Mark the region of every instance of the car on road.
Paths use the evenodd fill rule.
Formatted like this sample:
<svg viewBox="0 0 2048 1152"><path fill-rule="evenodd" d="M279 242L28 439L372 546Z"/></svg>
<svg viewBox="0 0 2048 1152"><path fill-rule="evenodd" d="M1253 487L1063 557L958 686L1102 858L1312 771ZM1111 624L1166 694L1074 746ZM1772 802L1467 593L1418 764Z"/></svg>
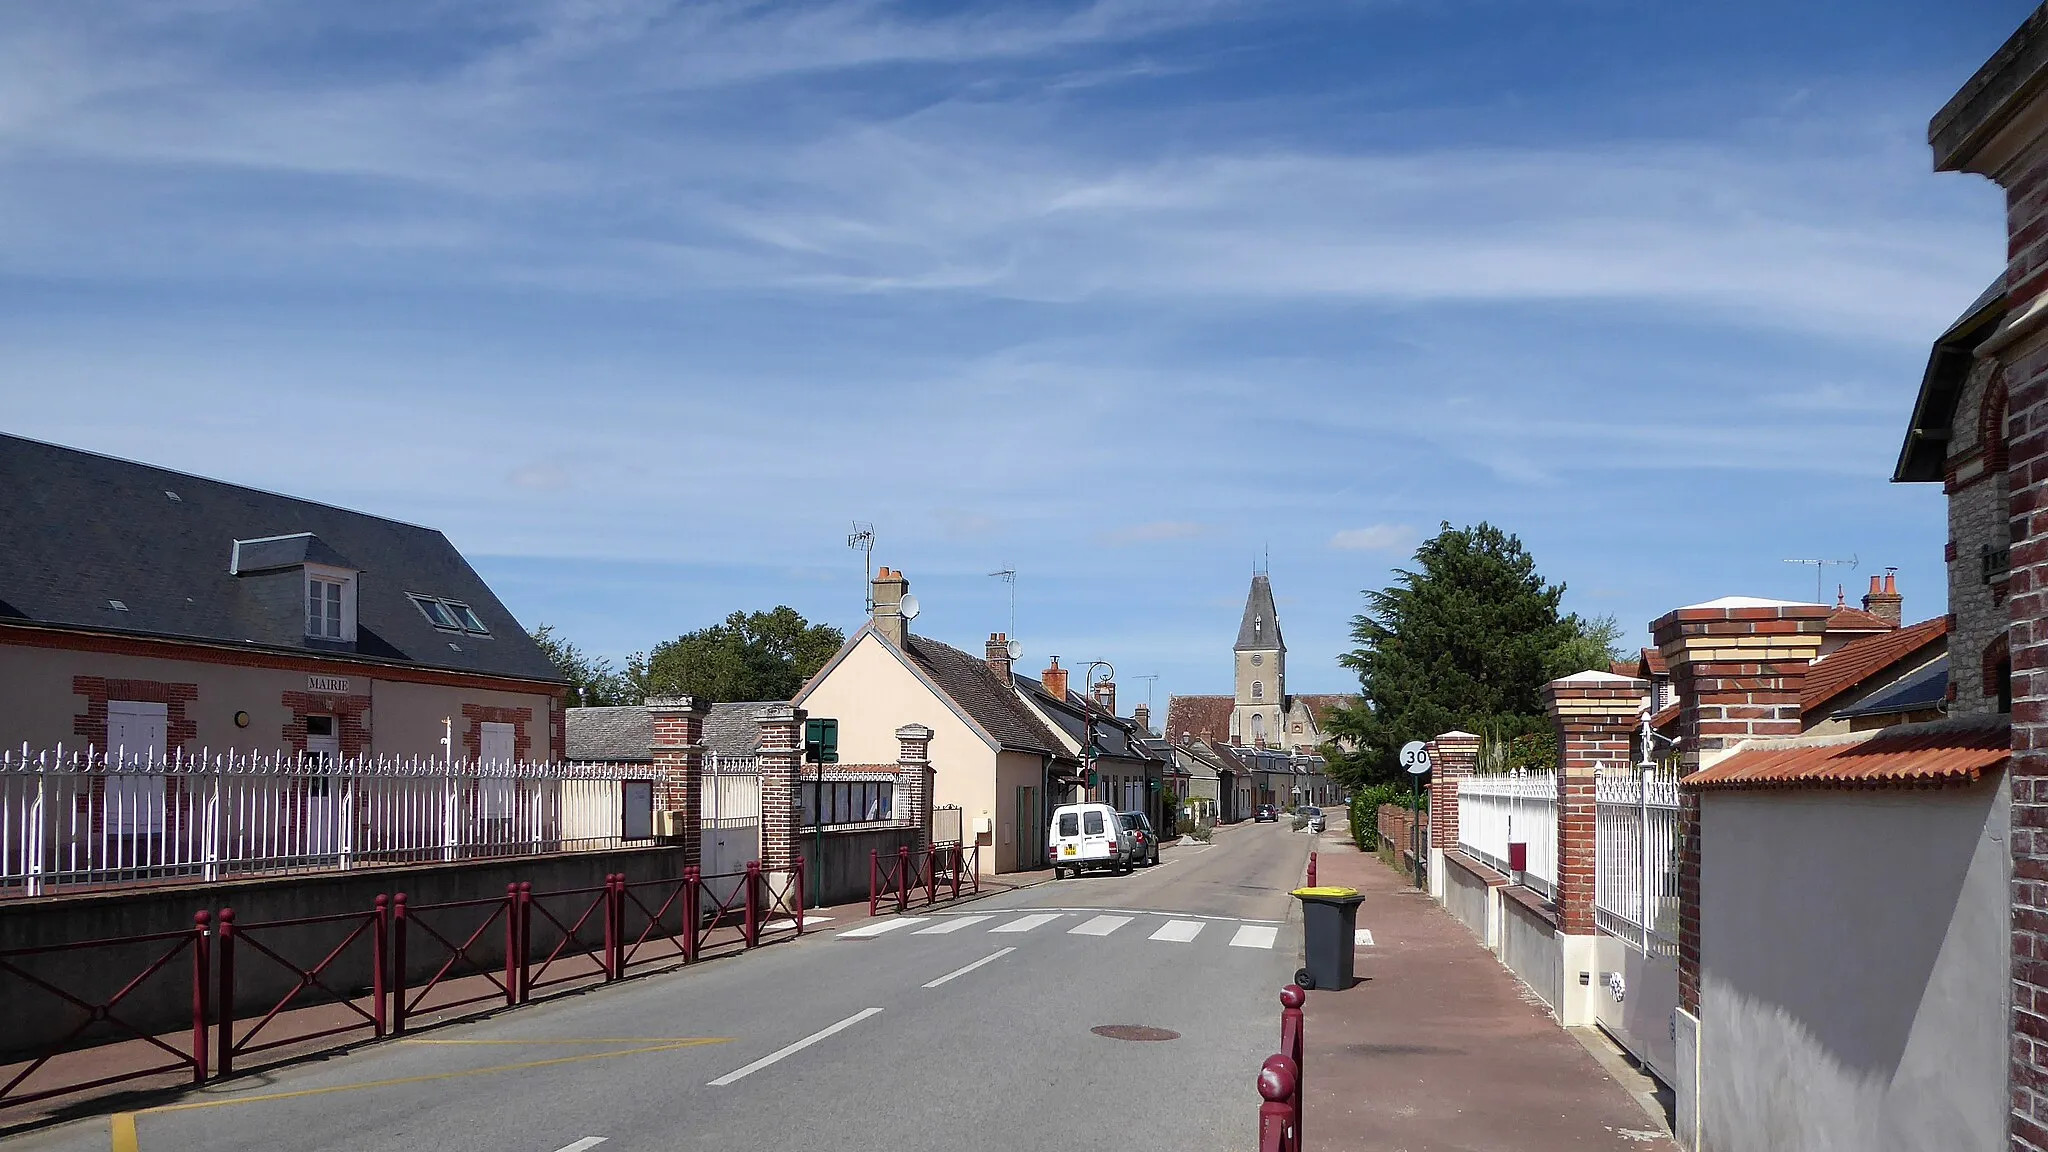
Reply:
<svg viewBox="0 0 2048 1152"><path fill-rule="evenodd" d="M1325 815L1319 806L1308 805L1297 808L1296 814L1308 818L1307 831L1314 833L1319 833L1325 831Z"/></svg>
<svg viewBox="0 0 2048 1152"><path fill-rule="evenodd" d="M1077 876L1086 869L1105 869L1118 873L1131 871L1135 838L1124 827L1116 811L1105 803L1083 803L1057 807L1053 813L1048 839L1048 853L1056 881L1071 873Z"/></svg>
<svg viewBox="0 0 2048 1152"><path fill-rule="evenodd" d="M1279 811L1276 805L1264 804L1257 807L1254 814L1254 822L1279 822Z"/></svg>
<svg viewBox="0 0 2048 1152"><path fill-rule="evenodd" d="M1159 864L1160 841L1146 815L1137 811L1118 812L1119 818L1132 833L1135 841L1133 859L1138 863L1150 866Z"/></svg>

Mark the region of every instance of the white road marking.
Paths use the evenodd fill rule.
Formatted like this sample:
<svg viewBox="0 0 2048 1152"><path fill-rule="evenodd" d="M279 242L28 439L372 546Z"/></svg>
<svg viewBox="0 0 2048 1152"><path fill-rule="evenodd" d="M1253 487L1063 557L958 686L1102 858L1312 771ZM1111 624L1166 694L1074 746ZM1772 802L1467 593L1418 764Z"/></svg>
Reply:
<svg viewBox="0 0 2048 1152"><path fill-rule="evenodd" d="M1099 915L1068 930L1070 934L1107 936L1131 921L1132 917L1123 916Z"/></svg>
<svg viewBox="0 0 2048 1152"><path fill-rule="evenodd" d="M556 1151L559 1152L586 1152L600 1144L606 1142L607 1138L598 1136L586 1136Z"/></svg>
<svg viewBox="0 0 2048 1152"><path fill-rule="evenodd" d="M994 918L988 914L981 914L957 917L919 929L914 934L948 934Z"/></svg>
<svg viewBox="0 0 2048 1152"><path fill-rule="evenodd" d="M804 917L804 923L830 922L836 918L831 916L816 915L807 913Z"/></svg>
<svg viewBox="0 0 2048 1152"><path fill-rule="evenodd" d="M1019 919L999 926L990 930L993 933L1027 932L1059 918L1058 913L1043 913L1025 916Z"/></svg>
<svg viewBox="0 0 2048 1152"><path fill-rule="evenodd" d="M1192 942L1205 926L1198 921L1175 919L1169 921L1150 936L1150 940L1173 942Z"/></svg>
<svg viewBox="0 0 2048 1152"><path fill-rule="evenodd" d="M775 1063L818 1042L828 1038L859 1022L883 1011L881 1007L870 1007L721 1077L709 1082L708 1086L726 1086Z"/></svg>
<svg viewBox="0 0 2048 1152"><path fill-rule="evenodd" d="M1278 927L1246 924L1241 926L1229 942L1230 946L1271 949L1277 936Z"/></svg>
<svg viewBox="0 0 2048 1152"><path fill-rule="evenodd" d="M869 924L841 932L839 938L871 938L901 928L924 922L925 917L898 917Z"/></svg>
<svg viewBox="0 0 2048 1152"><path fill-rule="evenodd" d="M1166 916L1217 922L1279 925L1282 921L1230 916L1191 913L1168 910L1103 907L1084 908L1080 907L1038 906L1016 909L1022 911L1089 914L1111 913L1136 916L1143 915ZM962 916L972 914L961 911L935 911L929 914L933 917Z"/></svg>
<svg viewBox="0 0 2048 1152"><path fill-rule="evenodd" d="M1368 929L1355 929L1355 947L1367 947L1375 944L1372 932Z"/></svg>
<svg viewBox="0 0 2048 1152"><path fill-rule="evenodd" d="M967 974L1016 950L1014 947L1005 947L990 955L973 962L923 985L927 989L936 988L960 976Z"/></svg>

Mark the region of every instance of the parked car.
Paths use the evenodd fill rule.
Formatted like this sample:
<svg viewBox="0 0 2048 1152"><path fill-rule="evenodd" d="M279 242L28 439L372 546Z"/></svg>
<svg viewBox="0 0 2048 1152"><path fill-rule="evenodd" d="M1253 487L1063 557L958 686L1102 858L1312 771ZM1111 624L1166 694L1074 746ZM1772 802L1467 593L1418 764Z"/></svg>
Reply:
<svg viewBox="0 0 2048 1152"><path fill-rule="evenodd" d="M1119 817L1133 834L1135 842L1133 858L1139 864L1154 865L1159 864L1160 839L1144 813L1136 811L1119 812Z"/></svg>
<svg viewBox="0 0 2048 1152"><path fill-rule="evenodd" d="M1279 811L1276 805L1268 804L1262 804L1255 809L1254 822L1279 822Z"/></svg>
<svg viewBox="0 0 2048 1152"><path fill-rule="evenodd" d="M1132 867L1134 836L1124 828L1114 809L1102 802L1059 806L1054 811L1048 837L1048 854L1057 881L1070 872L1076 876L1089 867L1127 873Z"/></svg>
<svg viewBox="0 0 2048 1152"><path fill-rule="evenodd" d="M1308 818L1307 831L1314 833L1319 833L1325 831L1325 815L1319 806L1306 805L1297 808L1296 814Z"/></svg>

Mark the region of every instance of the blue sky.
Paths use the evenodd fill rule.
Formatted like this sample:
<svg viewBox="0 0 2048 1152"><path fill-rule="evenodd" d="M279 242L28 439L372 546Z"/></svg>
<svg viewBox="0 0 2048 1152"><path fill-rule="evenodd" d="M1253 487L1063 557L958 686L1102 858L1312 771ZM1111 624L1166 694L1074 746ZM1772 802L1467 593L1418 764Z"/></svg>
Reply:
<svg viewBox="0 0 2048 1152"><path fill-rule="evenodd" d="M1911 619L1943 612L1941 493L1887 483L1930 341L2001 268L2002 202L1988 181L1929 172L1926 120L2032 8L2018 1L1682 5L1603 0L1247 4L1202 0L1000 5L590 2L271 4L159 0L148 4L11 3L0 26L0 390L10 431L440 526L526 623L552 622L585 648L619 657L740 609L784 604L850 629L862 616L860 557L843 546L852 519L876 525L876 561L906 570L925 608L917 630L969 648L1009 621L1005 587L985 573L1012 564L1024 662L1112 660L1130 700L1229 688L1227 651L1254 560L1269 554L1298 692L1356 688L1335 662L1361 599L1439 523L1488 519L1520 534L1577 611L1616 615L1634 637L1662 610L1726 594L1811 597L1814 577L1784 557L1859 558L1826 578L1856 588L1896 564Z"/></svg>

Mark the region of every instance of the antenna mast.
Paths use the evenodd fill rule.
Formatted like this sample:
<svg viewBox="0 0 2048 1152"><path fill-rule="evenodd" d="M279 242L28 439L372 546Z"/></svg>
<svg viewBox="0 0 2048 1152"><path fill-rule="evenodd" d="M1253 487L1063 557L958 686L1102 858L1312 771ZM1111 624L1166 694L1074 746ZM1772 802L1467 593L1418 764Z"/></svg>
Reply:
<svg viewBox="0 0 2048 1152"><path fill-rule="evenodd" d="M1007 565L1002 569L988 573L989 576L999 578L1008 586L1009 600L1009 638L1016 638L1015 587L1017 574L1013 565Z"/></svg>
<svg viewBox="0 0 2048 1152"><path fill-rule="evenodd" d="M852 530L846 538L847 545L850 549L859 550L864 553L864 602L866 611L872 614L874 607L872 596L872 553L875 535L872 523L852 521Z"/></svg>
<svg viewBox="0 0 2048 1152"><path fill-rule="evenodd" d="M1859 556L1853 556L1849 560L1829 559L1784 559L1785 563L1814 566L1816 570L1816 595L1814 603L1824 603L1823 579L1824 569L1830 566L1845 566L1854 569L1859 565Z"/></svg>
<svg viewBox="0 0 2048 1152"><path fill-rule="evenodd" d="M1131 677L1133 679L1147 682L1147 707L1149 712L1153 705L1153 697L1156 681L1160 678L1159 674L1147 674Z"/></svg>

